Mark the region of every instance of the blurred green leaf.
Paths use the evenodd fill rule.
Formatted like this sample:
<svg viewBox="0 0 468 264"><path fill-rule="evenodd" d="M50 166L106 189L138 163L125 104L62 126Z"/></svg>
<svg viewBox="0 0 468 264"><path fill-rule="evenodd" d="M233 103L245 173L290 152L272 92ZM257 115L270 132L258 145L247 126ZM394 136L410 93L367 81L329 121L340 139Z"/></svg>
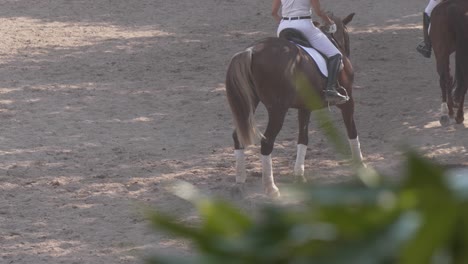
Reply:
<svg viewBox="0 0 468 264"><path fill-rule="evenodd" d="M156 255L158 256L153 256L147 259L146 259L145 263L150 264L180 264L195 263L193 262L193 258L185 257L174 256L170 256Z"/></svg>
<svg viewBox="0 0 468 264"><path fill-rule="evenodd" d="M189 227L186 225L178 223L175 219L166 215L155 212L149 212L147 217L156 229L160 229L173 234L174 235L195 240L196 241L202 241L206 236L200 232L198 228Z"/></svg>
<svg viewBox="0 0 468 264"><path fill-rule="evenodd" d="M468 209L467 211L468 206L468 202L464 202L459 204L458 208L459 216L458 220L452 234L453 238L451 242L449 242L450 254L453 258L453 264L462 264L467 263L468 257Z"/></svg>
<svg viewBox="0 0 468 264"><path fill-rule="evenodd" d="M251 227L252 223L250 218L237 209L225 202L206 199L199 202L198 207L200 213L203 220L202 231L208 234L227 237L238 236Z"/></svg>
<svg viewBox="0 0 468 264"><path fill-rule="evenodd" d="M172 186L177 195L194 203L200 214L200 222L190 225L179 223L174 219L159 213L150 213L149 217L155 227L191 241L194 247L194 255L189 258L170 258L159 256L149 259L147 263L239 264L277 263L300 264L304 263L337 264L468 264L468 190L467 180L460 183L460 178L447 177L446 169L410 151L407 155L407 169L401 183L390 184L383 181L383 177L374 170L358 170L356 178L363 181L323 186L306 186L295 188L290 193L293 200L288 204L277 204L259 205L258 212L253 217L227 202L207 198L193 186L187 183L179 183ZM305 89L303 96L307 98L317 96L309 94L313 90L306 86L306 81L298 76L298 86ZM326 132L337 145L341 145L338 133ZM329 118L325 114L321 119L328 123Z"/></svg>
<svg viewBox="0 0 468 264"><path fill-rule="evenodd" d="M324 257L316 259L312 263L343 264L341 263L352 264L367 264L390 263L394 263L395 259L398 254L400 247L411 235L415 231L419 224L419 219L413 213L409 212L392 219L390 223L384 224L373 230L367 230L358 238L344 241L336 244L328 255Z"/></svg>
<svg viewBox="0 0 468 264"><path fill-rule="evenodd" d="M424 264L429 263L438 249L442 248L444 244L448 242L454 230L457 219L457 204L444 178L444 172L442 168L422 158L414 153L409 153L408 158L408 174L403 188L412 192L417 199L417 208L421 215L423 223L417 233L408 243L404 249L401 258L401 264Z"/></svg>

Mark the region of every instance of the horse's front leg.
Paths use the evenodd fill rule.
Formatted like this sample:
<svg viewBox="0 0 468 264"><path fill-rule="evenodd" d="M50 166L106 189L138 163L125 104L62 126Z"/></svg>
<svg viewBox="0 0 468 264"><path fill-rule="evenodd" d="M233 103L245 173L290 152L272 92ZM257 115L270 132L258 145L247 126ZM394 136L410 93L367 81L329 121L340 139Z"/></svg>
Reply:
<svg viewBox="0 0 468 264"><path fill-rule="evenodd" d="M295 181L304 182L308 181L304 178L305 167L304 165L308 142L308 128L310 117L310 110L300 109L299 108L298 113L299 133L297 147L297 153L296 160L294 168L294 173Z"/></svg>
<svg viewBox="0 0 468 264"><path fill-rule="evenodd" d="M457 114L455 120L457 124L459 124L463 123L464 119L464 104L466 93L468 89L468 67L461 67L462 62L458 63L462 58L461 51L459 51L459 52L456 59L458 64L456 68L457 88L456 87L458 97L461 97L456 99L459 105L458 106Z"/></svg>
<svg viewBox="0 0 468 264"><path fill-rule="evenodd" d="M454 81L452 76L449 72L446 82L447 92L447 104L449 117L452 118L454 117L454 108L458 107L457 104L454 99L453 94Z"/></svg>
<svg viewBox="0 0 468 264"><path fill-rule="evenodd" d="M465 94L463 94L460 99L459 105L457 110L457 114L455 118L456 123L459 124L463 123L464 119L464 109L463 111L464 106Z"/></svg>
<svg viewBox="0 0 468 264"><path fill-rule="evenodd" d="M353 164L357 166L366 166L363 161L363 156L361 150L360 143L355 123L354 118L354 101L352 96L349 101L343 105L339 105L342 115L343 120L346 128L352 157Z"/></svg>

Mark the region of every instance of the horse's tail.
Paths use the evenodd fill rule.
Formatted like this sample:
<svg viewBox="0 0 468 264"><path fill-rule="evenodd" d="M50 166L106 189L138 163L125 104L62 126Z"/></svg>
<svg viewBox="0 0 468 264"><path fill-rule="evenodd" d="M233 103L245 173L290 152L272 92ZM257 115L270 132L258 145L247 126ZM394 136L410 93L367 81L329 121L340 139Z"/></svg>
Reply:
<svg viewBox="0 0 468 264"><path fill-rule="evenodd" d="M244 147L252 144L259 133L256 128L254 116L254 106L256 98L252 76L251 68L252 54L252 49L250 48L242 52L235 54L231 60L227 71L226 80L226 89L227 97L233 116L239 141Z"/></svg>
<svg viewBox="0 0 468 264"><path fill-rule="evenodd" d="M455 79L456 87L454 93L454 97L455 101L460 101L462 97L466 92L466 88L468 85L463 69L466 67L468 68L468 48L467 50L468 42L468 20L465 16L463 12L460 12L460 7L456 6L456 4L451 4L448 8L449 18L450 16L451 21L450 25L454 30L456 34L455 42Z"/></svg>

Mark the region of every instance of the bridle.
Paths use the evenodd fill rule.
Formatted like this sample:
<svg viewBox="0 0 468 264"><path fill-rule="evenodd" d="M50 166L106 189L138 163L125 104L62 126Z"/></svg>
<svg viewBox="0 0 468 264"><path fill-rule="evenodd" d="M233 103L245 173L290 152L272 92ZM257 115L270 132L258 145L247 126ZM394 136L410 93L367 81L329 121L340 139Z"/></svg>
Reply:
<svg viewBox="0 0 468 264"><path fill-rule="evenodd" d="M343 39L345 47L342 46L339 41L338 42L336 38L334 33L330 33L328 34L330 39L337 47L340 51L344 51L345 52L347 57L351 56L350 55L350 53L349 48L345 48L350 46L349 45L347 42L349 42L349 39L346 38L347 34L343 34ZM347 33L347 29L346 25L342 24L344 33Z"/></svg>

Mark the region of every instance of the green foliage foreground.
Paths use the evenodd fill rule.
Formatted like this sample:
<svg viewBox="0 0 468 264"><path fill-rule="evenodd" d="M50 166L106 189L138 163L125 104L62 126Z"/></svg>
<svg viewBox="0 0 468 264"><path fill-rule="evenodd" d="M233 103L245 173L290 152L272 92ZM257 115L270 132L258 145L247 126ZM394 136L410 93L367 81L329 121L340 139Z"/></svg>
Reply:
<svg viewBox="0 0 468 264"><path fill-rule="evenodd" d="M448 175L445 169L411 152L408 157L405 175L399 184L378 184L371 187L353 184L304 187L298 190L300 202L287 205L271 204L259 206L259 213L255 217L251 216L227 202L202 198L194 200L202 220L197 226L181 224L172 217L152 211L149 217L155 229L166 231L181 238L185 238L192 242L194 247L194 256L186 259L174 256L153 256L147 263L197 263L201 264L218 263L274 263L365 264L398 263L408 264L449 263L464 264L468 263L468 189L466 185L467 176L463 178ZM369 171L363 170L357 173L358 178L364 179Z"/></svg>
<svg viewBox="0 0 468 264"><path fill-rule="evenodd" d="M411 151L407 156L406 170L399 184L384 183L383 178L371 169L361 169L355 174L362 184L344 184L329 186L305 186L295 191L298 202L286 205L276 204L259 205L259 212L252 216L228 202L197 197L182 191L185 196L191 197L200 214L201 222L195 226L183 224L163 213L152 212L148 215L156 230L169 232L173 235L190 240L194 247L194 256L187 258L172 256L155 256L146 262L150 263L217 264L274 264L278 263L349 264L468 264L468 175L450 175L449 171L429 161ZM324 106L303 74L297 73L296 84L299 93L312 110ZM345 145L327 114L316 111L316 119L323 124L325 133L338 152L344 154Z"/></svg>

